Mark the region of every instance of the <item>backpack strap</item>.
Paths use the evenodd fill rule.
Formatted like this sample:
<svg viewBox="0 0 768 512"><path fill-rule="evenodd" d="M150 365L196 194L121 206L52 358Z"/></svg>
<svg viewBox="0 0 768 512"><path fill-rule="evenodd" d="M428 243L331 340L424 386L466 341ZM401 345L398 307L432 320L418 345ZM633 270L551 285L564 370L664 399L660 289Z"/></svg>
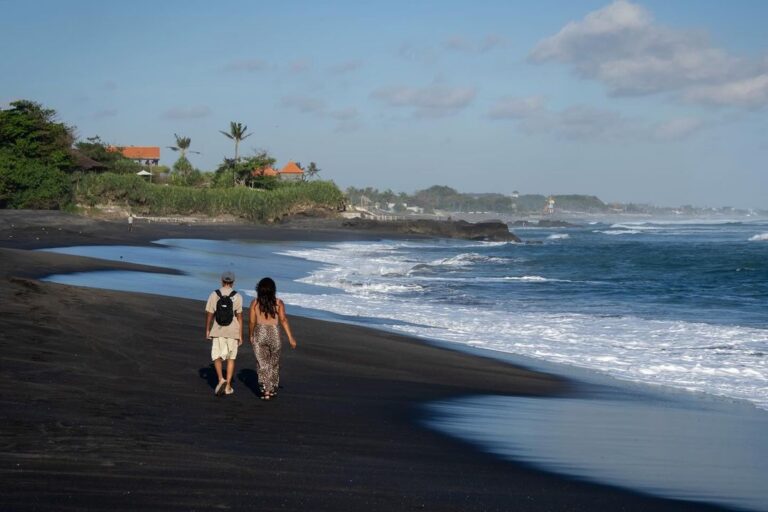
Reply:
<svg viewBox="0 0 768 512"><path fill-rule="evenodd" d="M238 292L233 290L229 295L230 298L234 297L237 293Z"/></svg>
<svg viewBox="0 0 768 512"><path fill-rule="evenodd" d="M223 298L223 297L219 289L216 289L215 292L219 298Z"/></svg>

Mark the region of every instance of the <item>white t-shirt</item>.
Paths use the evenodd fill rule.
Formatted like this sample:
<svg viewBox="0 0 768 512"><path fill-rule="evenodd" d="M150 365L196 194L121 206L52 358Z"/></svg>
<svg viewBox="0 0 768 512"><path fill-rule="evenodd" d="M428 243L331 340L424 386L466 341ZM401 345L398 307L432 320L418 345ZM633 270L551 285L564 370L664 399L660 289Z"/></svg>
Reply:
<svg viewBox="0 0 768 512"><path fill-rule="evenodd" d="M217 323L214 316L210 333L210 337L222 337L240 339L242 334L242 329L236 315L242 313L243 300L240 293L236 293L232 298L234 309L234 316L232 322L226 326L222 326ZM215 313L216 309L216 305L219 299L218 295L213 291L209 296L205 309L207 313ZM219 289L223 297L229 295L234 289L230 287L223 287Z"/></svg>

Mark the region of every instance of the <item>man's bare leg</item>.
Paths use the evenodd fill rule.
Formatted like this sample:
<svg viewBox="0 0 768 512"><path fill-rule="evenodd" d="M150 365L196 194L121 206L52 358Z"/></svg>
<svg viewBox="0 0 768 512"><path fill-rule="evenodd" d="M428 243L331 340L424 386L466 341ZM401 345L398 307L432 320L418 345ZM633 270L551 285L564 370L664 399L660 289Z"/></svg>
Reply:
<svg viewBox="0 0 768 512"><path fill-rule="evenodd" d="M222 358L218 358L214 360L214 365L218 378L218 383L216 387L217 395L222 393L222 382L226 382L222 372Z"/></svg>
<svg viewBox="0 0 768 512"><path fill-rule="evenodd" d="M214 360L214 365L218 378L219 381L225 380L222 370L222 358L218 358Z"/></svg>
<svg viewBox="0 0 768 512"><path fill-rule="evenodd" d="M235 360L233 359L228 359L227 362L227 371L226 386L227 390L231 390L231 385L232 379L234 375L235 364Z"/></svg>

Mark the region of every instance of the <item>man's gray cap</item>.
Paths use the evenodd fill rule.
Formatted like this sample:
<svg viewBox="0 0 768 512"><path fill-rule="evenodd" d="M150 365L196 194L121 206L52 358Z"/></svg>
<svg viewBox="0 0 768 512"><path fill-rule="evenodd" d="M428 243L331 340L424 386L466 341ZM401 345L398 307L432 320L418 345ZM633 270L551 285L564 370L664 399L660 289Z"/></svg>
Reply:
<svg viewBox="0 0 768 512"><path fill-rule="evenodd" d="M222 282L230 282L230 283L235 281L235 276L233 272L229 271L225 271L222 275L221 278Z"/></svg>

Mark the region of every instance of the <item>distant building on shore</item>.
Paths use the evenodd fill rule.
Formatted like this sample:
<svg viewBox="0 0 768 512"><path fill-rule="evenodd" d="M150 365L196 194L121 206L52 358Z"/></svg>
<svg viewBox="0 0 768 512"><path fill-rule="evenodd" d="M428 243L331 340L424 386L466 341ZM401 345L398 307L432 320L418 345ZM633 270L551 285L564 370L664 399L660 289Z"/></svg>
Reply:
<svg viewBox="0 0 768 512"><path fill-rule="evenodd" d="M119 152L126 158L134 161L140 164L150 166L155 166L159 164L160 154L160 147L154 146L108 146L107 150L113 152Z"/></svg>
<svg viewBox="0 0 768 512"><path fill-rule="evenodd" d="M261 168L256 168L251 171L252 176L257 177L276 177L282 180L288 180L299 181L304 178L304 172L294 161L289 161L281 170L277 171L273 167L269 166Z"/></svg>
<svg viewBox="0 0 768 512"><path fill-rule="evenodd" d="M554 196L550 196L547 198L547 202L544 211L545 214L554 214L555 210L555 200Z"/></svg>

